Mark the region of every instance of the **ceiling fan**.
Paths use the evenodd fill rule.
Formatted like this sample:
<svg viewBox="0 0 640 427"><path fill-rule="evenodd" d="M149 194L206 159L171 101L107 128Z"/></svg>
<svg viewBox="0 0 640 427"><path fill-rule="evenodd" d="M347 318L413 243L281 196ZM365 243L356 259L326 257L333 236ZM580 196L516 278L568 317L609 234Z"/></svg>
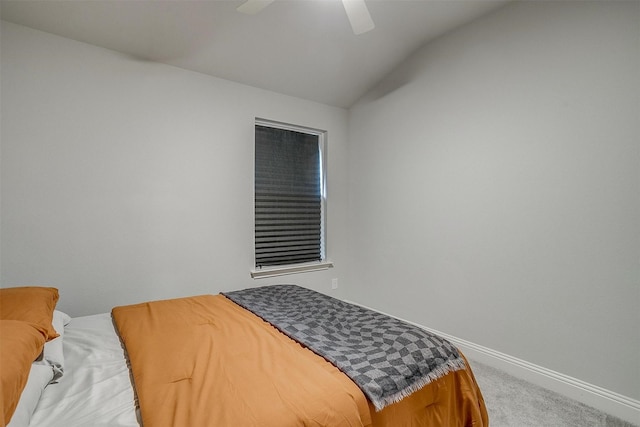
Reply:
<svg viewBox="0 0 640 427"><path fill-rule="evenodd" d="M352 27L354 34L359 35L374 29L375 25L372 20L364 0L342 0L346 13ZM275 0L248 0L236 9L242 13L253 15L261 11Z"/></svg>

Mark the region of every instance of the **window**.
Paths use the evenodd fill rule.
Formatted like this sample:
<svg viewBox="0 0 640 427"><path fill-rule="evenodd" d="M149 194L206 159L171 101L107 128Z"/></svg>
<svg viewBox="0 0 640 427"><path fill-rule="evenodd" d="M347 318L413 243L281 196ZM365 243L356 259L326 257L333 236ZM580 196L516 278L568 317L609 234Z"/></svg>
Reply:
<svg viewBox="0 0 640 427"><path fill-rule="evenodd" d="M255 265L254 278L266 275L258 273L263 267L290 266L306 263L318 264L325 260L324 237L324 207L325 203L324 164L323 158L325 137L325 132L311 129L262 120L256 120L255 131ZM284 268L282 273L291 272L291 268ZM302 271L299 265L296 271Z"/></svg>

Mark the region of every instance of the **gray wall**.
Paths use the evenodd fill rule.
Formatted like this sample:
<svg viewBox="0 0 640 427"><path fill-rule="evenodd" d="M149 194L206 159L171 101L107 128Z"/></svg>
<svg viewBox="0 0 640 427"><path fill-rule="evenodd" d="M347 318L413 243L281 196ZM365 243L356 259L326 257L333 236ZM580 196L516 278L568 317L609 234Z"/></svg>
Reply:
<svg viewBox="0 0 640 427"><path fill-rule="evenodd" d="M640 154L640 2L520 2L509 5L422 48L350 110L349 161L349 213L351 257L347 298L634 398L640 399Z"/></svg>
<svg viewBox="0 0 640 427"><path fill-rule="evenodd" d="M109 311L115 305L248 287L286 281L331 293L331 278L346 275L346 161L347 111L273 93L160 64L141 61L113 52L5 22L2 26L2 149L1 174L2 286L35 284L57 286L61 293L60 307L75 316ZM255 116L328 130L328 255L337 265L333 270L269 279L251 280L250 271L253 266L253 125Z"/></svg>

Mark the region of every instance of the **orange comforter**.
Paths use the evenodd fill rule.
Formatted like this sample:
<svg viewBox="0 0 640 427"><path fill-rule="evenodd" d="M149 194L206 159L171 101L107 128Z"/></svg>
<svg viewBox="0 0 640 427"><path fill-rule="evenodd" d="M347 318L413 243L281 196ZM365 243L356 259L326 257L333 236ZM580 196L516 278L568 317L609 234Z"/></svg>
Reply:
<svg viewBox="0 0 640 427"><path fill-rule="evenodd" d="M255 427L344 426L399 427L439 426L488 426L484 402L470 369L454 372L397 403L377 412L354 383L330 363L284 335L263 320L219 294L145 303L115 308L111 312L128 354L144 427L175 426Z"/></svg>

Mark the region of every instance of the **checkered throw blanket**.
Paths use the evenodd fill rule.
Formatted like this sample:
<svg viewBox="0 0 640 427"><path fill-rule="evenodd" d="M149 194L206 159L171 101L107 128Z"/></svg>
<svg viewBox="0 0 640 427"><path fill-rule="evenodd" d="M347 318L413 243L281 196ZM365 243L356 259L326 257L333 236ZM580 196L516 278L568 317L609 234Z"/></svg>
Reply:
<svg viewBox="0 0 640 427"><path fill-rule="evenodd" d="M275 285L223 293L226 297L270 323L286 335L304 345L333 364L353 380L378 410L398 401L448 373L465 368L465 363L455 347L444 339L417 327L380 313L338 300L320 293L294 285Z"/></svg>

